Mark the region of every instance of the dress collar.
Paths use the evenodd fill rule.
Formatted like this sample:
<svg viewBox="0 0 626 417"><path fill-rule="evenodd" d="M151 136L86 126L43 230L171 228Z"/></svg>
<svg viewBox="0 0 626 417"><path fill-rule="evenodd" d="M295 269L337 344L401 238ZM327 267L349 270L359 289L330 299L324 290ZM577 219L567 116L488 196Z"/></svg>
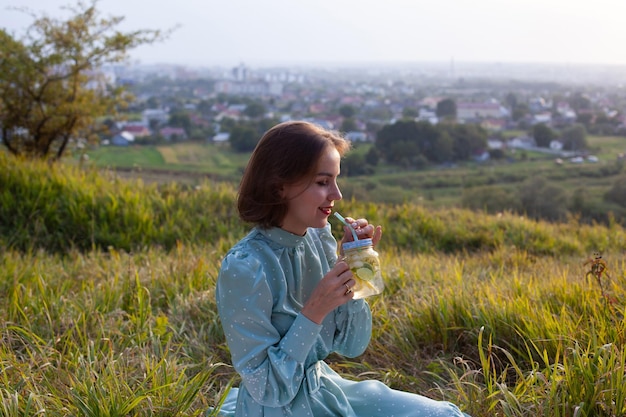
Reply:
<svg viewBox="0 0 626 417"><path fill-rule="evenodd" d="M307 235L302 236L296 235L292 233L277 227L273 227L275 228L263 229L259 228L259 232L264 235L272 241L282 246L291 247L295 247L301 244L305 241Z"/></svg>

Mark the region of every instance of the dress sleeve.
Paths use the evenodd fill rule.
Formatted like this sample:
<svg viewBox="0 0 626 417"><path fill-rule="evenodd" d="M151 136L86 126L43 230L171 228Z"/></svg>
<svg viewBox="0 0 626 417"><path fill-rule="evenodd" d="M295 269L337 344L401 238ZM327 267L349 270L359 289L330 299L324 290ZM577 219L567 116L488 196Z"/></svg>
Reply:
<svg viewBox="0 0 626 417"><path fill-rule="evenodd" d="M235 369L239 373L246 388L255 401L264 406L277 407L289 404L297 394L305 374L304 363L322 327L300 314L282 337L278 330L271 324L273 299L262 263L253 257L242 253L229 255L224 259L218 278L216 293L218 310Z"/></svg>
<svg viewBox="0 0 626 417"><path fill-rule="evenodd" d="M333 344L333 350L342 355L349 357L355 357L361 355L365 350L370 342L372 329L372 317L370 308L366 301L362 299L358 299L350 301L336 309L335 314L336 331Z"/></svg>
<svg viewBox="0 0 626 417"><path fill-rule="evenodd" d="M330 224L328 223L325 228L313 229L316 232L321 243L322 249L327 260L329 265L332 267L337 261L338 257L337 252L338 245L336 240L332 234Z"/></svg>

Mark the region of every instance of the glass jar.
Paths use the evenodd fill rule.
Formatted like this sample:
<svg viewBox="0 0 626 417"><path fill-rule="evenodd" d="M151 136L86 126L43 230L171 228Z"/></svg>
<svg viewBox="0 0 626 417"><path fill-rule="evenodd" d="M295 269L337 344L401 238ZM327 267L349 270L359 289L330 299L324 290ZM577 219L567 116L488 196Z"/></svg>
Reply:
<svg viewBox="0 0 626 417"><path fill-rule="evenodd" d="M362 239L342 244L344 259L348 264L353 274L356 283L353 288L354 295L354 299L364 298L373 295L380 294L384 288L384 283L382 277L379 258L379 254L374 250L373 246L372 239Z"/></svg>

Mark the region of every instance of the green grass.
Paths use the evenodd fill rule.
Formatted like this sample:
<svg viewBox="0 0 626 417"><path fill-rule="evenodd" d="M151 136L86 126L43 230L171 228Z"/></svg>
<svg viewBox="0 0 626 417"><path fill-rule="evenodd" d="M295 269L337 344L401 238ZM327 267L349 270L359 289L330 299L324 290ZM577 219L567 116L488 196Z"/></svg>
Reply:
<svg viewBox="0 0 626 417"><path fill-rule="evenodd" d="M407 202L424 205L433 208L460 207L463 191L487 185L500 187L513 191L529 178L536 177L543 178L565 190L569 200L577 187L585 189L584 195L589 205L598 207L597 212L605 212L612 209L604 206L603 197L624 170L616 165L617 155L626 151L626 139L619 137L603 137L589 136L589 144L593 152L601 159L598 163L571 164L567 159L563 165L556 165L553 156L535 152L517 152L513 155L515 162L495 161L484 163L465 162L451 168L441 168L435 167L419 171L402 169L380 164L373 175L358 177L342 178L342 188L345 197L383 203L400 203ZM148 146L124 148L102 147L89 151L90 163L97 167L133 169L146 180L164 183L172 181L196 185L203 176L233 184L237 184L250 155L231 151L228 146L209 143L186 142L155 147ZM367 144L356 146L353 152L365 154L371 146ZM522 154L526 154L526 159L521 159Z"/></svg>
<svg viewBox="0 0 626 417"><path fill-rule="evenodd" d="M231 182L238 181L249 158L249 154L243 154L232 151L226 146L209 143L186 142L186 143L171 144L155 146L133 146L124 148L116 147L99 147L88 152L91 166L103 168L147 169L161 171L165 173L180 172L204 173L213 178Z"/></svg>
<svg viewBox="0 0 626 417"><path fill-rule="evenodd" d="M152 147L134 146L128 147L100 147L97 152L96 160L98 165L105 168L112 167L161 167L165 164L161 155L156 148ZM93 156L90 151L88 155Z"/></svg>
<svg viewBox="0 0 626 417"><path fill-rule="evenodd" d="M0 164L0 416L68 416L199 416L221 401L230 385L240 383L232 368L216 310L214 288L221 257L248 229L233 216L235 190L209 181L196 188L171 185L152 185L104 176L93 170L16 161L2 154ZM455 402L472 416L566 417L621 416L626 414L625 336L626 290L626 230L618 225L580 225L573 219L565 223L537 222L509 213L493 216L452 208L433 210L421 205L368 203L347 199L337 206L344 215L365 216L385 229L379 248L386 287L383 294L369 299L374 318L374 336L365 354L353 360L332 354L328 363L349 379L379 379L392 387ZM591 265L584 263L597 250L602 250L608 273L598 279L588 275Z"/></svg>

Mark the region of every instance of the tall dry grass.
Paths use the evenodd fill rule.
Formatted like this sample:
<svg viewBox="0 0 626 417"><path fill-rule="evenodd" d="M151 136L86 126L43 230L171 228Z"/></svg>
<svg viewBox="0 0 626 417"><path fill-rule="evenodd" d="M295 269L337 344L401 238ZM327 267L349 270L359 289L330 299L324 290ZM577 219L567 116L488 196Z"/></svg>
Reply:
<svg viewBox="0 0 626 417"><path fill-rule="evenodd" d="M201 415L221 400L231 384L237 384L216 311L213 290L222 254L248 229L233 216L234 189L209 183L193 189L172 185L160 187L122 181L96 172L10 160L0 154L0 416L67 415L110 416ZM573 219L564 225L535 222L509 214L490 216L459 210L429 211L414 205L377 205L345 200L339 208L344 215L363 216L383 225L386 234L380 248L386 284L385 294L370 299L375 324L372 342L365 354L353 361L333 354L329 363L348 378L378 378L393 387L455 402L472 416L626 416L624 329L626 269L625 260L626 232L618 226L583 226ZM590 265L584 262L599 249L607 268L600 277L589 276Z"/></svg>

